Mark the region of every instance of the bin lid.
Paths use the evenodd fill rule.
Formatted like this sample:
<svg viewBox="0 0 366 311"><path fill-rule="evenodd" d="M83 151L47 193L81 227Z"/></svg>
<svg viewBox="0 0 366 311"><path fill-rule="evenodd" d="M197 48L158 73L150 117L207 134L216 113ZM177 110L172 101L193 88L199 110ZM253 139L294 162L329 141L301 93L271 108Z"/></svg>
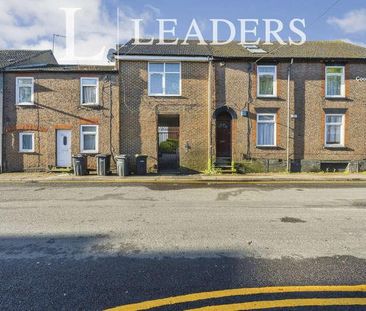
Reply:
<svg viewBox="0 0 366 311"><path fill-rule="evenodd" d="M149 155L141 154L135 154L135 156L136 158L141 157L147 158L148 156Z"/></svg>
<svg viewBox="0 0 366 311"><path fill-rule="evenodd" d="M108 157L111 155L107 154L98 154L94 157Z"/></svg>
<svg viewBox="0 0 366 311"><path fill-rule="evenodd" d="M121 154L116 156L115 155L115 159L125 159L129 157L129 155L125 154Z"/></svg>
<svg viewBox="0 0 366 311"><path fill-rule="evenodd" d="M83 158L86 156L83 154L75 154L71 156L74 158Z"/></svg>

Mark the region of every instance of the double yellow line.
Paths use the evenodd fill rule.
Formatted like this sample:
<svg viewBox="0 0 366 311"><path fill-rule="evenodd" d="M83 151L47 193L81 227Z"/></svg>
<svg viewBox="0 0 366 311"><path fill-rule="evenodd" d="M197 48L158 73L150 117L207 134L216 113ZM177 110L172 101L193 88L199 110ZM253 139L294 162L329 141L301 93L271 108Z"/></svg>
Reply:
<svg viewBox="0 0 366 311"><path fill-rule="evenodd" d="M259 294L273 294L286 293L309 292L366 292L366 285L342 286L292 286L272 287L250 288L245 288L225 290L197 293L178 296L154 300L138 303L126 305L105 310L108 311L127 311L146 310L159 307L210 299L223 298L233 296L245 296ZM209 311L218 310L223 311L228 310L232 311L239 310L253 310L284 307L322 306L335 306L366 305L366 298L305 298L303 299L290 299L266 301L260 301L248 302L226 305L209 306L193 309L190 311Z"/></svg>

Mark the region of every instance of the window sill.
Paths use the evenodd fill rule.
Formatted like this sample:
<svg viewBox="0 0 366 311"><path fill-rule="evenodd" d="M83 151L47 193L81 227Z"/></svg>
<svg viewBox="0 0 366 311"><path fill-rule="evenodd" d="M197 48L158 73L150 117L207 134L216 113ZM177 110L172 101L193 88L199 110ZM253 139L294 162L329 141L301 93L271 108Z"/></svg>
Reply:
<svg viewBox="0 0 366 311"><path fill-rule="evenodd" d="M349 98L345 96L325 96L324 98L327 100L349 100Z"/></svg>
<svg viewBox="0 0 366 311"><path fill-rule="evenodd" d="M79 105L82 107L91 108L99 108L101 105L98 103L83 103Z"/></svg>
<svg viewBox="0 0 366 311"><path fill-rule="evenodd" d="M271 96L257 95L257 97L255 98L263 100L269 99L268 100L280 99L280 97L276 96Z"/></svg>
<svg viewBox="0 0 366 311"><path fill-rule="evenodd" d="M34 151L20 151L17 153L22 154L31 154L35 155L38 154Z"/></svg>
<svg viewBox="0 0 366 311"><path fill-rule="evenodd" d="M275 145L273 146L268 145L270 146L258 145L256 145L256 148L261 149L279 149L279 147Z"/></svg>
<svg viewBox="0 0 366 311"><path fill-rule="evenodd" d="M33 103L17 103L16 106L25 107L32 107L36 105Z"/></svg>
<svg viewBox="0 0 366 311"><path fill-rule="evenodd" d="M165 95L159 94L161 95L148 94L149 97L182 97L182 96L181 94L173 95Z"/></svg>
<svg viewBox="0 0 366 311"><path fill-rule="evenodd" d="M342 151L346 151L351 149L345 146L339 145L338 146L324 145L323 148L329 150L333 150L338 151L336 150Z"/></svg>

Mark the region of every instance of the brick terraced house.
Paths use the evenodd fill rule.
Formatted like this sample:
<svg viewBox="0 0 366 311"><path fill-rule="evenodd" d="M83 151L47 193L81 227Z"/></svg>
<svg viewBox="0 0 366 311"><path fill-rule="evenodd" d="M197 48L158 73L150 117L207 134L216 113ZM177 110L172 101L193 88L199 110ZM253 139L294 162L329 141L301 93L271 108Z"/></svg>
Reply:
<svg viewBox="0 0 366 311"><path fill-rule="evenodd" d="M291 169L295 171L341 170L366 170L366 75L366 48L339 41L308 42L301 46L257 45L244 46L234 42L224 45L199 45L196 41L175 45L134 45L132 40L116 51L116 66L72 66L58 65L49 51L35 52L34 56L3 65L1 71L3 96L0 102L3 114L2 157L0 164L3 171L38 170L71 166L71 154L83 153L88 155L90 168L95 167L94 156L99 153L118 154L147 154L149 172L201 171L214 167L231 170L235 166L254 164L266 171ZM40 60L38 53L49 56ZM0 66L2 55L6 51L0 51Z"/></svg>
<svg viewBox="0 0 366 311"><path fill-rule="evenodd" d="M3 79L2 83L3 95L3 137L2 167L3 171L43 170L59 168L68 168L72 166L71 160L72 154L82 153L88 155L88 162L89 168L96 168L95 155L100 153L115 154L119 152L119 102L118 75L113 66L90 66L58 65L56 61L52 62L45 60L41 62L36 61L25 64L13 64L3 69Z"/></svg>
<svg viewBox="0 0 366 311"><path fill-rule="evenodd" d="M313 171L324 169L337 169L364 170L366 162L366 82L359 81L361 77L366 77L366 49L340 41L308 42L301 46L255 45L244 46L234 42L224 45L201 45L191 41L187 46L180 41L178 45L134 45L131 41L120 48L117 56L121 89L121 133L120 146L123 153L146 153L149 157L149 166L151 170L179 167L183 169L201 171L213 165L227 169L239 162L256 160L267 170L282 170L287 168L287 158L291 170ZM169 131L169 127L179 132L179 147L174 158L165 159L160 147L162 136L160 132Z"/></svg>

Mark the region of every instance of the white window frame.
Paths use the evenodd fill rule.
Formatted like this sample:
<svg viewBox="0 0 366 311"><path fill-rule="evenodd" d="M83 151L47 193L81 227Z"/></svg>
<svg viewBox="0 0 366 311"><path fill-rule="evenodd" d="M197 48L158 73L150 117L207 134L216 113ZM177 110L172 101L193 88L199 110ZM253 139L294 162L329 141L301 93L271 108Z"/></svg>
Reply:
<svg viewBox="0 0 366 311"><path fill-rule="evenodd" d="M328 98L345 98L345 66L325 66L325 97ZM336 76L340 75L341 74L334 73L330 73L328 74L327 71L328 68L340 68L342 69L341 84L341 94L339 95L331 95L327 93L328 89L328 75L335 75Z"/></svg>
<svg viewBox="0 0 366 311"><path fill-rule="evenodd" d="M23 77L16 77L16 105L23 106L21 105L29 106L34 105L34 79L33 77L23 76L25 77L21 76ZM20 102L19 93L20 84L20 80L22 80L23 79L31 79L32 83L32 89L31 98L31 102Z"/></svg>
<svg viewBox="0 0 366 311"><path fill-rule="evenodd" d="M155 96L174 97L181 96L182 92L182 77L181 62L148 62L148 96ZM166 64L178 64L179 66L179 93L177 94L166 94L166 87L165 83L166 77L166 73L174 73L172 72L167 72L165 68L166 68ZM162 73L162 86L163 92L161 93L152 93L151 91L151 87L150 78L152 73ZM163 64L164 66L164 71L162 72L150 71L150 64ZM173 72L176 73L178 72Z"/></svg>
<svg viewBox="0 0 366 311"><path fill-rule="evenodd" d="M256 133L256 146L259 147L276 147L277 145L277 114L275 113L257 113ZM274 144L272 145L263 145L259 144L259 123L274 123ZM269 116L269 115L274 117L273 120L274 121L259 121L259 117L262 116Z"/></svg>
<svg viewBox="0 0 366 311"><path fill-rule="evenodd" d="M99 147L99 126L94 124L87 125L87 124L85 125L81 125L80 128L80 152L82 153L93 154L98 153ZM96 128L96 132L86 132L86 134L95 134L96 136L96 149L94 150L84 150L84 135L83 128L88 126L92 126Z"/></svg>
<svg viewBox="0 0 366 311"><path fill-rule="evenodd" d="M99 78L97 77L81 77L80 80L80 102L81 106L99 106ZM96 101L95 103L83 103L83 86L91 86L96 87ZM95 79L97 83L96 82L96 86L95 85L85 84L82 81L88 79Z"/></svg>
<svg viewBox="0 0 366 311"><path fill-rule="evenodd" d="M263 97L272 98L276 98L277 96L277 65L258 65L257 68L257 97ZM266 73L261 73L259 72L259 68L263 68L266 67L274 68L273 83L273 94L260 94L260 76L263 75L268 74Z"/></svg>
<svg viewBox="0 0 366 311"><path fill-rule="evenodd" d="M325 120L324 125L325 123L324 130L324 143L326 147L332 148L332 147L336 148L343 147L345 146L344 142L345 132L345 114L337 113L326 113L325 116ZM342 117L341 130L341 140L340 144L327 144L327 129L328 125L339 125L339 123L327 123L327 116L340 116Z"/></svg>
<svg viewBox="0 0 366 311"><path fill-rule="evenodd" d="M33 132L20 132L19 135L19 152L24 153L31 153L35 152L35 136ZM30 136L28 135L32 136L32 148L30 149L24 149L23 146L23 136Z"/></svg>

